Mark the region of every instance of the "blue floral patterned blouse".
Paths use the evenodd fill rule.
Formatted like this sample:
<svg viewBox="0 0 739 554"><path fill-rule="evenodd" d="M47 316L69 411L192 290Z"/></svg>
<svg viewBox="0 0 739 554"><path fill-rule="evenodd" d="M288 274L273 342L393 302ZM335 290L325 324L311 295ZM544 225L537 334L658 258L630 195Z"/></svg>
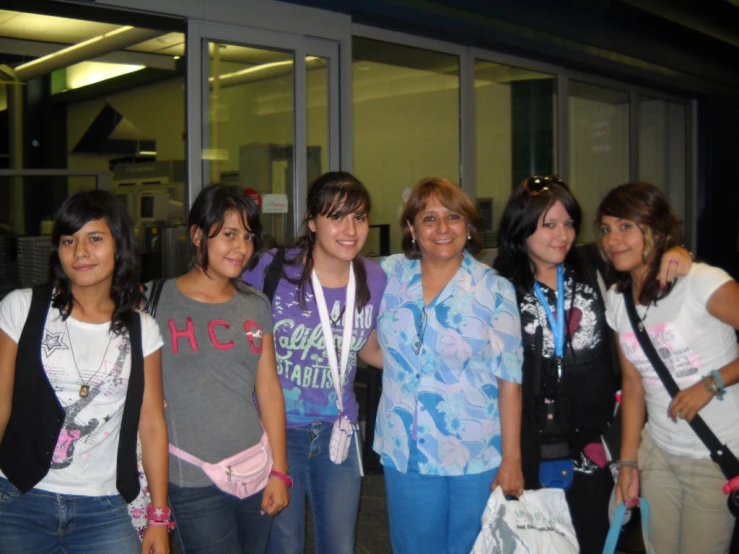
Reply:
<svg viewBox="0 0 739 554"><path fill-rule="evenodd" d="M501 438L497 378L516 383L522 382L522 351L521 326L514 288L510 282L466 252L460 268L447 285L429 305L424 307L420 261L408 259L402 254L385 258L381 265L387 276L387 284L380 309L377 329L384 360L383 385L375 433L374 450L381 455L383 464L404 473L408 470L411 443L416 443L410 466L422 474L448 476L482 473L498 467L501 460Z"/></svg>

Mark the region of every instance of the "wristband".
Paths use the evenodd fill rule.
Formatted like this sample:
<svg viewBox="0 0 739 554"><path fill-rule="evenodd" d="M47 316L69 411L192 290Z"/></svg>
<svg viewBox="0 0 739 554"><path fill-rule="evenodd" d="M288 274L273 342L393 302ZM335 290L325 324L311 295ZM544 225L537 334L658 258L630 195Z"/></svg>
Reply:
<svg viewBox="0 0 739 554"><path fill-rule="evenodd" d="M717 370L712 370L710 373L716 380L718 384L720 389L721 395L725 394L726 390L726 387L721 375L719 371Z"/></svg>
<svg viewBox="0 0 739 554"><path fill-rule="evenodd" d="M270 478L273 477L277 478L284 482L289 488L292 488L294 483L293 478L281 472L275 470L271 470L269 476Z"/></svg>
<svg viewBox="0 0 739 554"><path fill-rule="evenodd" d="M156 507L149 503L146 508L146 517L148 526L165 526L169 529L174 529L176 526L175 522L171 521L171 508L165 506L161 507Z"/></svg>

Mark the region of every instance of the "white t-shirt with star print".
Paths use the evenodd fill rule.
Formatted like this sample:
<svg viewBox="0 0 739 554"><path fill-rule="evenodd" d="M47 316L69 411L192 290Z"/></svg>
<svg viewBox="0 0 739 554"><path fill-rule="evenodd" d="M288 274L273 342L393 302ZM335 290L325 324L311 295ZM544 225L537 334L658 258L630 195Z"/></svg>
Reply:
<svg viewBox="0 0 739 554"><path fill-rule="evenodd" d="M43 368L66 414L48 474L35 488L55 493L88 496L116 495L116 465L118 441L131 366L130 344L127 332L118 337L110 332L110 324L93 324L82 322L70 317L64 322L58 309L50 308L45 322L41 356ZM30 310L32 289L20 289L9 294L0 304L0 327L13 341L18 342ZM143 357L147 357L163 345L157 323L149 315L141 313ZM80 396L80 388L83 383L89 386L89 394L84 398Z"/></svg>

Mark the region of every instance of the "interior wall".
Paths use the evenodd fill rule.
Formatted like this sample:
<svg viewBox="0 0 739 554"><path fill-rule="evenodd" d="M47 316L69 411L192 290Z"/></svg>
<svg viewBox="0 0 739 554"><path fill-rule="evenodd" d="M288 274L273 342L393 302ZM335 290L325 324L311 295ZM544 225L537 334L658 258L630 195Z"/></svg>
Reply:
<svg viewBox="0 0 739 554"><path fill-rule="evenodd" d="M185 160L185 101L184 78L179 77L123 91L100 98L74 103L68 105L67 143L70 150L68 161L68 169L100 170L108 171L110 159L120 157L120 154L103 153L99 154L87 153L72 153L71 151L107 102L127 120L139 130L141 139L155 139L157 147L157 159L162 161ZM69 179L69 194L90 186L89 178L80 177Z"/></svg>

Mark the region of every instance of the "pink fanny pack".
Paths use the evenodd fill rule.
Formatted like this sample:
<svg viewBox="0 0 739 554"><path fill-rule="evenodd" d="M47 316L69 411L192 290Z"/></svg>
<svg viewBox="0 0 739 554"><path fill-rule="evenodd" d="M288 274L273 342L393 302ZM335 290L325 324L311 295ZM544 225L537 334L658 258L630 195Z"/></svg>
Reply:
<svg viewBox="0 0 739 554"><path fill-rule="evenodd" d="M229 458L213 464L204 461L170 444L169 452L181 459L201 468L216 486L221 490L242 499L252 495L264 489L268 481L273 462L273 457L266 432L263 432L260 442L252 447Z"/></svg>

